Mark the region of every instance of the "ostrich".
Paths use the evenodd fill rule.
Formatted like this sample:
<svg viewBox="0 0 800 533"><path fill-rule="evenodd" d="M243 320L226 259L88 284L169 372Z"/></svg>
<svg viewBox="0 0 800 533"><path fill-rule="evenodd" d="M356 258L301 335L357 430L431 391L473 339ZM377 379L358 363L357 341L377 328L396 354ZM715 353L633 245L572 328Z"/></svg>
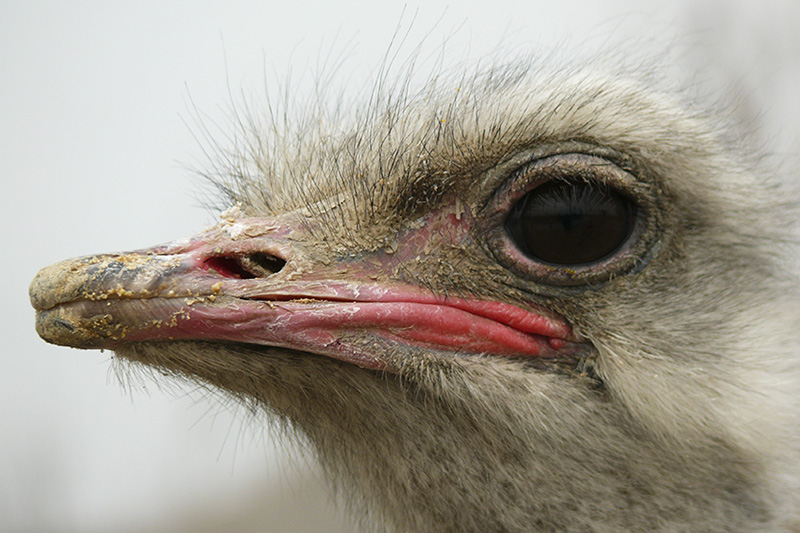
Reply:
<svg viewBox="0 0 800 533"><path fill-rule="evenodd" d="M594 68L583 70L518 64L490 68L449 87L433 84L416 94L406 91L378 96L348 120L325 113L292 129L267 128L217 181L229 205L217 225L193 237L139 251L71 259L42 269L29 288L39 335L48 342L80 348L113 349L117 358L157 369L159 374L201 382L288 422L311 443L328 478L370 530L409 531L751 531L800 529L800 367L795 280L783 267L794 212L748 144L730 135L715 116L654 87L649 78Z"/></svg>

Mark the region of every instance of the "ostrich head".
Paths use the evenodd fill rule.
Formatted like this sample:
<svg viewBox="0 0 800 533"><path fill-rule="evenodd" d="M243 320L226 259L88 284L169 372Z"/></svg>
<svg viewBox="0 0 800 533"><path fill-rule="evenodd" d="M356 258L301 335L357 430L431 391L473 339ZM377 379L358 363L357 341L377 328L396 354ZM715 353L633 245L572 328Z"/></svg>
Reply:
<svg viewBox="0 0 800 533"><path fill-rule="evenodd" d="M652 530L753 530L797 527L800 486L800 373L794 279L782 267L791 211L743 142L735 144L712 117L631 77L563 69L558 72L532 67L502 67L452 86L378 100L348 122L325 114L292 130L263 132L219 184L232 206L218 225L194 237L145 250L72 259L43 269L30 286L39 334L48 342L81 348L111 348L117 357L157 368L161 373L203 382L287 420L312 443L328 475L374 528L409 531Z"/></svg>

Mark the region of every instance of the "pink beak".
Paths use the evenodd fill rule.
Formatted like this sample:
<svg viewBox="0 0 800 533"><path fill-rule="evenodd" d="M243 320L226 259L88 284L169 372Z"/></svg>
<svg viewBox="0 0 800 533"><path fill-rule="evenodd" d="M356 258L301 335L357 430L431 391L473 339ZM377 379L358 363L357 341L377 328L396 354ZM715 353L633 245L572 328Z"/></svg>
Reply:
<svg viewBox="0 0 800 533"><path fill-rule="evenodd" d="M174 339L232 341L287 348L325 355L367 368L390 370L390 365L369 348L376 343L391 344L400 350L417 347L452 354L490 354L513 357L561 358L574 344L568 323L535 307L528 309L497 301L439 296L418 286L400 281L395 275L398 265L419 248L415 240L430 237L430 230L420 237L420 230L405 233L401 250L372 252L334 262L319 262L302 246L294 215L277 218L233 218L191 239L129 253L92 256L64 261L42 269L30 285L30 298L37 311L37 333L48 342L80 348L114 348L129 342ZM441 217L451 235L459 232L457 219Z"/></svg>

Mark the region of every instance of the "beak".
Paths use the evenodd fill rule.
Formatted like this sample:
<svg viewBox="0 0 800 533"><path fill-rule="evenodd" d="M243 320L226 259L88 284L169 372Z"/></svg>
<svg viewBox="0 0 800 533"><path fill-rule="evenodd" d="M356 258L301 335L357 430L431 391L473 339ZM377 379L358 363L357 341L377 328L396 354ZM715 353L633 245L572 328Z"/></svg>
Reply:
<svg viewBox="0 0 800 533"><path fill-rule="evenodd" d="M448 354L492 354L515 357L557 358L572 342L570 327L565 321L537 308L526 309L503 302L463 298L444 298L418 286L401 281L395 273L406 254L404 250L363 254L342 259L321 258L303 244L302 223L291 214L277 218L234 218L192 238L129 253L92 256L67 260L42 269L30 285L30 299L36 311L36 332L47 342L79 348L115 349L126 343L171 339L232 341L287 348L329 356L367 368L386 369L391 366L380 354L420 348ZM403 242L415 242L413 236L405 235Z"/></svg>

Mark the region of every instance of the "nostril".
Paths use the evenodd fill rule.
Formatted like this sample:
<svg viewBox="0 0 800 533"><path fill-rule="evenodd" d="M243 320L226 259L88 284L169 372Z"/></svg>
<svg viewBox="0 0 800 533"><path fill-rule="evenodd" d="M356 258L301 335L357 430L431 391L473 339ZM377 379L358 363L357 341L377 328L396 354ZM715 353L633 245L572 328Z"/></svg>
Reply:
<svg viewBox="0 0 800 533"><path fill-rule="evenodd" d="M243 268L236 257L215 256L209 258L204 261L203 266L208 269L214 271L224 277L236 279L250 279L256 276Z"/></svg>
<svg viewBox="0 0 800 533"><path fill-rule="evenodd" d="M256 253L245 256L239 258L241 265L248 271L259 277L265 277L276 273L283 269L286 263L284 259L263 253Z"/></svg>
<svg viewBox="0 0 800 533"><path fill-rule="evenodd" d="M206 269L213 270L223 277L238 279L252 279L260 277L267 277L280 271L285 266L286 261L280 258L264 253L256 253L252 254L239 256L215 256L206 259L203 264Z"/></svg>

